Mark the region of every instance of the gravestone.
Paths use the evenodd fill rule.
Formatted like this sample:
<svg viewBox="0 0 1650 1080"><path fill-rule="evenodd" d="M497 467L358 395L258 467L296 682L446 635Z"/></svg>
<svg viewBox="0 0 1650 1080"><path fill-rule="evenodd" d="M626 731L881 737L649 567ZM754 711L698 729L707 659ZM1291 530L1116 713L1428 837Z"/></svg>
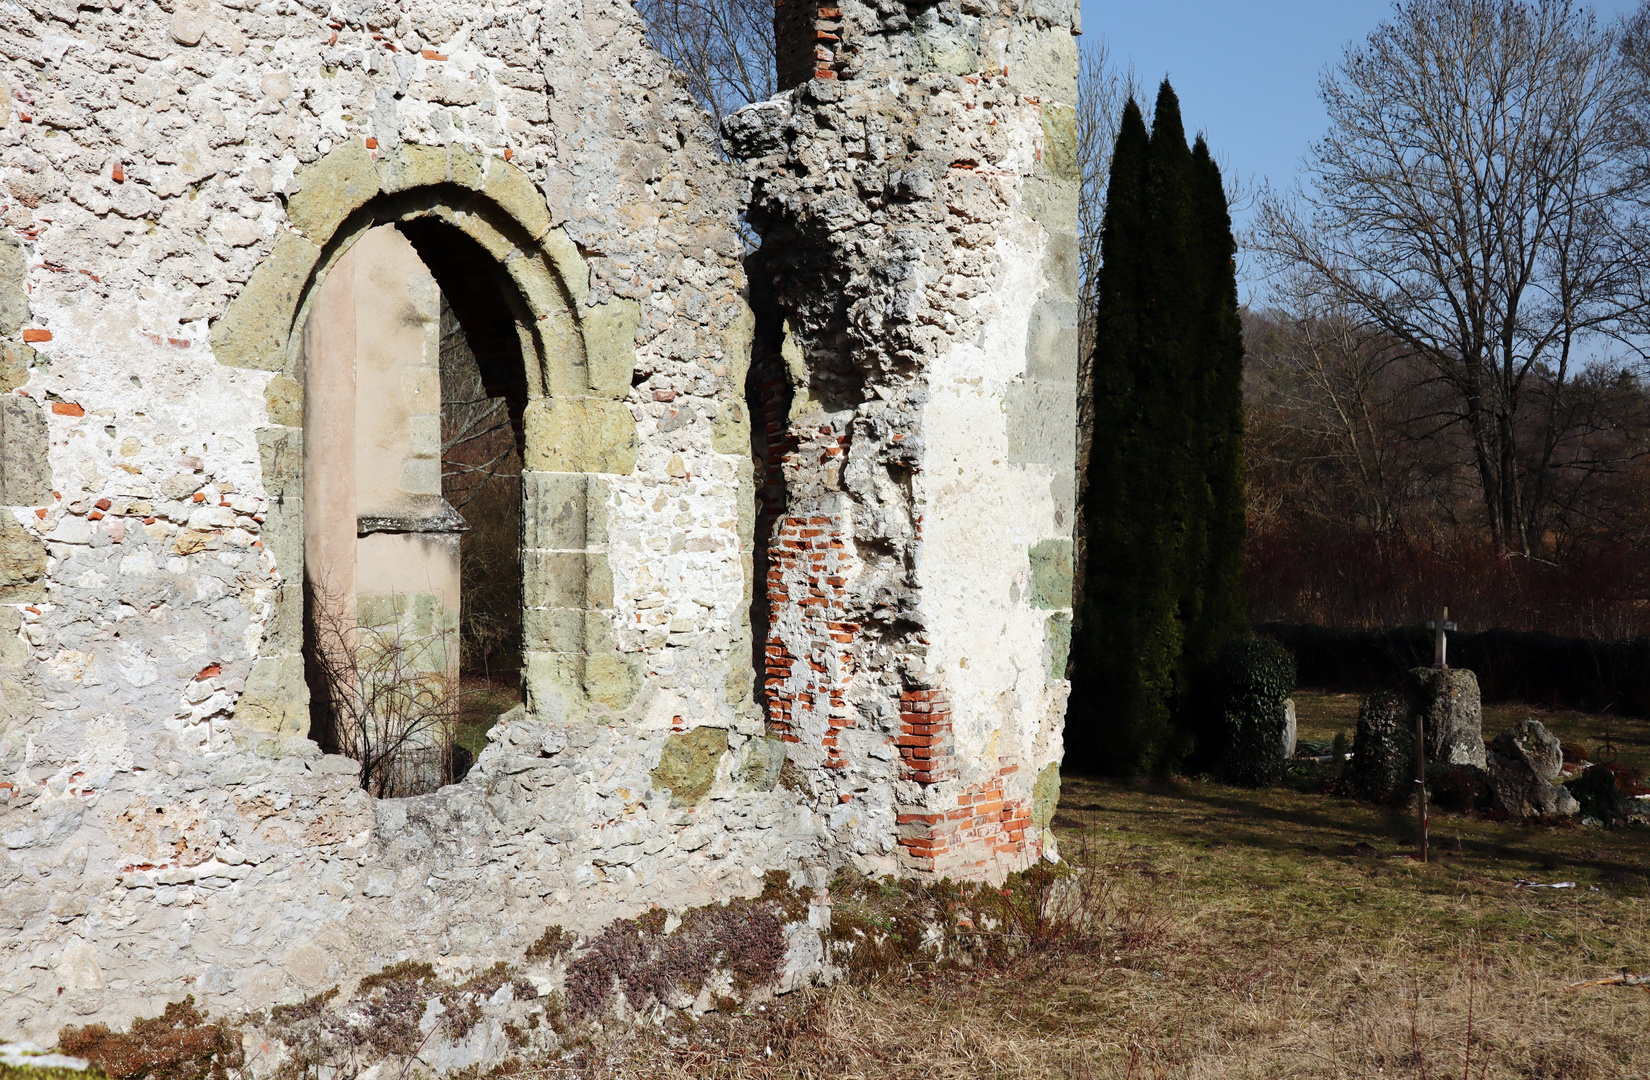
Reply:
<svg viewBox="0 0 1650 1080"><path fill-rule="evenodd" d="M1572 816L1579 813L1580 807L1573 795L1559 783L1563 759L1560 742L1539 721L1527 720L1497 736L1488 757L1488 772L1496 806L1511 816L1520 818L1551 815Z"/></svg>
<svg viewBox="0 0 1650 1080"><path fill-rule="evenodd" d="M1427 760L1429 764L1468 765L1483 769L1486 765L1486 752L1482 732L1481 696L1476 675L1471 670L1428 667L1418 667L1407 671L1405 678L1405 692L1410 716L1423 716Z"/></svg>
<svg viewBox="0 0 1650 1080"><path fill-rule="evenodd" d="M1349 779L1354 794L1376 802L1389 802L1402 785L1413 777L1414 739L1405 696L1393 691L1379 691L1366 697L1360 706Z"/></svg>

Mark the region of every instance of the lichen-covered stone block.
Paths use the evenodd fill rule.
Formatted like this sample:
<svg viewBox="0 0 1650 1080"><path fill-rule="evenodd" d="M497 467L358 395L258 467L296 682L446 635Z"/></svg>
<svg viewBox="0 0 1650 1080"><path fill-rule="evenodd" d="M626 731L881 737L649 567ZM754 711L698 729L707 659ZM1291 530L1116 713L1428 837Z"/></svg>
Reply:
<svg viewBox="0 0 1650 1080"><path fill-rule="evenodd" d="M585 312L583 319L587 369L590 391L601 396L622 399L630 392L636 357L634 340L641 313L640 305L633 300L614 298Z"/></svg>
<svg viewBox="0 0 1650 1080"><path fill-rule="evenodd" d="M9 514L0 511L0 603L14 603L37 602L45 599L44 578L48 570L46 546L41 540L18 524Z"/></svg>
<svg viewBox="0 0 1650 1080"><path fill-rule="evenodd" d="M25 396L0 395L0 505L42 506L52 501L51 468L48 451L49 438L45 413L36 402Z"/></svg>
<svg viewBox="0 0 1650 1080"><path fill-rule="evenodd" d="M267 258L259 264L228 310L212 325L211 342L214 357L222 364L278 372L288 364L292 351L293 316L322 250L308 239L293 233L280 234Z"/></svg>
<svg viewBox="0 0 1650 1080"><path fill-rule="evenodd" d="M346 139L336 151L329 153L313 168L304 173L301 189L290 197L287 204L288 219L297 230L313 240L330 238L347 217L370 201L380 190L380 181L370 153L359 139Z"/></svg>
<svg viewBox="0 0 1650 1080"><path fill-rule="evenodd" d="M671 791L671 806L695 806L708 794L716 779L721 761L728 750L728 733L721 728L699 727L693 730L669 736L665 741L659 763L651 773L654 786Z"/></svg>
<svg viewBox="0 0 1650 1080"><path fill-rule="evenodd" d="M1069 539L1048 539L1033 545L1028 552L1031 590L1030 600L1033 607L1056 609L1072 607L1073 550L1072 543Z"/></svg>
<svg viewBox="0 0 1650 1080"><path fill-rule="evenodd" d="M580 472L630 474L636 467L639 444L635 422L629 410L623 403L592 398L559 397L529 402L525 420L528 446L527 465L529 469L550 472Z"/></svg>
<svg viewBox="0 0 1650 1080"><path fill-rule="evenodd" d="M305 735L309 729L309 697L304 675L303 656L296 654L260 656L253 664L237 703L236 718L252 730L278 736Z"/></svg>
<svg viewBox="0 0 1650 1080"><path fill-rule="evenodd" d="M1486 750L1482 732L1482 708L1478 682L1474 672L1462 668L1445 669L1418 666L1405 674L1405 689L1410 714L1422 716L1428 762L1471 766L1482 769L1486 767Z"/></svg>
<svg viewBox="0 0 1650 1080"><path fill-rule="evenodd" d="M29 306L26 288L27 266L27 255L21 244L7 238L0 238L0 337L10 338L17 334L29 318Z"/></svg>

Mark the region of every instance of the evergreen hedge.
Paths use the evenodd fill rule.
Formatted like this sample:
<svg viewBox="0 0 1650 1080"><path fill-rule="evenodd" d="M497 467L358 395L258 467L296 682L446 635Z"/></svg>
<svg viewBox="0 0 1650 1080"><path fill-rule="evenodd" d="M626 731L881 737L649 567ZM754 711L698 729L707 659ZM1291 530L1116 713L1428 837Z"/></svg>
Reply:
<svg viewBox="0 0 1650 1080"><path fill-rule="evenodd" d="M1650 637L1614 641L1563 637L1537 632L1494 630L1477 633L1450 633L1447 657L1452 666L1473 670L1485 701L1511 701L1639 716L1650 715ZM1286 647L1295 657L1302 685L1331 690L1358 691L1399 685L1405 670L1432 664L1435 633L1418 626L1361 630L1286 624L1265 624L1257 629Z"/></svg>

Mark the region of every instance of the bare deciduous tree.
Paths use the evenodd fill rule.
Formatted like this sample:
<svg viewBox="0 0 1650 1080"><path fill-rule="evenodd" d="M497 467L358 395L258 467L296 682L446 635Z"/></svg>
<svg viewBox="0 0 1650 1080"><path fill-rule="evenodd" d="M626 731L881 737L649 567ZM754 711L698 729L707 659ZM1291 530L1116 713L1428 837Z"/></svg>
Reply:
<svg viewBox="0 0 1650 1080"><path fill-rule="evenodd" d="M1251 520L1262 528L1283 516L1355 523L1378 539L1404 527L1415 501L1426 445L1414 436L1416 427L1429 427L1423 383L1391 343L1369 333L1344 311L1318 305L1308 303L1247 316L1246 454L1251 472Z"/></svg>
<svg viewBox="0 0 1650 1080"><path fill-rule="evenodd" d="M773 0L638 0L636 7L646 21L648 41L684 73L690 94L712 117L719 131L723 117L745 105L768 99L776 92L776 55Z"/></svg>
<svg viewBox="0 0 1650 1080"><path fill-rule="evenodd" d="M1101 234L1112 155L1123 103L1135 90L1132 76L1122 76L1111 66L1107 41L1101 37L1094 46L1084 50L1080 57L1076 114L1078 131L1077 152L1081 179L1078 208L1079 250L1079 354L1085 369L1092 346L1092 324L1096 301L1096 282L1101 260ZM1086 386L1079 393L1080 403L1087 400Z"/></svg>
<svg viewBox="0 0 1650 1080"><path fill-rule="evenodd" d="M1281 267L1308 276L1315 290L1423 364L1448 395L1448 419L1467 441L1489 531L1506 548L1530 555L1541 547L1580 372L1644 311L1644 202L1650 178L1636 154L1638 81L1617 50L1618 35L1599 27L1591 11L1562 0L1410 0L1362 44L1352 47L1321 85L1331 127L1308 160L1311 185L1293 200L1267 199L1259 212L1266 253Z"/></svg>

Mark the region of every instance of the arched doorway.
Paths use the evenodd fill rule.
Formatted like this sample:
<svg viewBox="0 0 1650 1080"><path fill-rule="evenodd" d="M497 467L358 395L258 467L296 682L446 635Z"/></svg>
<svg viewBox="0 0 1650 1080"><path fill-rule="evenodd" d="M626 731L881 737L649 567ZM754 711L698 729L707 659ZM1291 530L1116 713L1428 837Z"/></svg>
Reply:
<svg viewBox="0 0 1650 1080"><path fill-rule="evenodd" d="M325 749L347 754L362 764L363 786L380 797L417 794L463 778L493 719L521 699L521 436L527 381L514 319L485 252L457 229L428 219L370 226L338 257L312 296L299 347L304 396L305 665L312 706L312 734Z"/></svg>
<svg viewBox="0 0 1650 1080"><path fill-rule="evenodd" d="M636 422L624 398L632 387L640 303L630 298L591 295L591 268L528 177L498 155L480 155L458 145L374 151L351 139L304 169L288 208L292 229L282 234L211 332L214 357L227 366L273 372L265 390L269 423L257 433L269 508L261 539L280 576L254 665L236 712L251 728L280 735L312 733L310 698L305 672L304 521L303 331L323 285L340 259L372 228L394 224L412 244L448 301L474 352L483 337L503 342L495 379L476 351L487 394L511 398L510 416L523 457L521 529L522 677L528 714L544 722L627 715L641 687L641 660L618 648L611 631L613 592L606 533L607 477L633 473L640 453ZM492 283L492 301L467 313L465 281L477 297L488 295L477 283Z"/></svg>

